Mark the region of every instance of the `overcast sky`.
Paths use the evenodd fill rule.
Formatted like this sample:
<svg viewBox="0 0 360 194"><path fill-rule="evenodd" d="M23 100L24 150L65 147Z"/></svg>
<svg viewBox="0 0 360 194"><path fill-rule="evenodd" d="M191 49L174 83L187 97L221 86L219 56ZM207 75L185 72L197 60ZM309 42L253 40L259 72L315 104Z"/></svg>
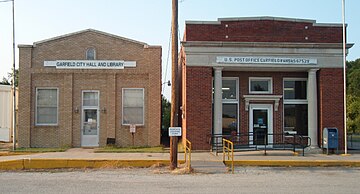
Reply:
<svg viewBox="0 0 360 194"><path fill-rule="evenodd" d="M171 64L167 62L171 22L171 0L15 0L16 45L21 44L28 44L68 33L91 28L147 43L151 45L161 45L163 49L163 81L170 79ZM214 21L218 18L229 17L243 17L266 16L308 19L315 20L319 23L342 23L341 0L179 0L179 22L181 39L184 29L185 20L197 20ZM12 12L11 2L0 3L0 79L12 70ZM348 26L348 43L355 43L348 56L348 60L354 60L360 57L360 48L358 44L360 40L360 0L346 0L346 22ZM165 87L165 95L169 98L170 87ZM18 57L16 53L16 67L18 67ZM165 73L167 63L170 66Z"/></svg>

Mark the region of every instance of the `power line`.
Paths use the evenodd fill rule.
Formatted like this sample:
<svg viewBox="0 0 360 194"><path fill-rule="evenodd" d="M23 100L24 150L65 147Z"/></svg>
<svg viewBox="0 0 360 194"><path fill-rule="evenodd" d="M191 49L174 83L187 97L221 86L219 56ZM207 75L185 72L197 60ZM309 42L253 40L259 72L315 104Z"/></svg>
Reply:
<svg viewBox="0 0 360 194"><path fill-rule="evenodd" d="M169 60L170 51L171 43L172 34L172 30L170 29L169 41L168 48L167 59L166 64L165 77L164 81L166 81L167 77L168 68ZM161 86L163 87L162 89L162 93L164 93L164 91L165 85Z"/></svg>

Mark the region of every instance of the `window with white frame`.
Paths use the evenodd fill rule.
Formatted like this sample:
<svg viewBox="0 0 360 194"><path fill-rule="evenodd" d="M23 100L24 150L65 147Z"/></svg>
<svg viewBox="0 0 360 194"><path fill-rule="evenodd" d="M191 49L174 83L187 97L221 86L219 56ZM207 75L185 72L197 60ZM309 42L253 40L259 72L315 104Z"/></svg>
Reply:
<svg viewBox="0 0 360 194"><path fill-rule="evenodd" d="M271 94L273 89L272 88L272 78L270 77L250 77L249 80L249 93L252 94Z"/></svg>
<svg viewBox="0 0 360 194"><path fill-rule="evenodd" d="M284 106L284 132L295 132L300 135L308 135L308 117L307 86L307 82L306 78L284 78L283 86Z"/></svg>
<svg viewBox="0 0 360 194"><path fill-rule="evenodd" d="M36 91L36 110L35 121L36 125L57 125L58 123L58 89L56 88L37 88Z"/></svg>
<svg viewBox="0 0 360 194"><path fill-rule="evenodd" d="M96 53L95 48L88 48L86 51L86 60L95 60L96 58Z"/></svg>
<svg viewBox="0 0 360 194"><path fill-rule="evenodd" d="M122 91L123 95L122 102L123 107L122 108L122 124L125 125L135 124L136 125L144 125L144 89L142 88L124 88Z"/></svg>
<svg viewBox="0 0 360 194"><path fill-rule="evenodd" d="M222 120L223 126L222 130L222 134L225 135L229 135L233 132L238 132L239 117L238 116L238 104L239 100L238 95L239 86L239 82L238 78L234 77L224 77L222 80L222 113L223 111Z"/></svg>

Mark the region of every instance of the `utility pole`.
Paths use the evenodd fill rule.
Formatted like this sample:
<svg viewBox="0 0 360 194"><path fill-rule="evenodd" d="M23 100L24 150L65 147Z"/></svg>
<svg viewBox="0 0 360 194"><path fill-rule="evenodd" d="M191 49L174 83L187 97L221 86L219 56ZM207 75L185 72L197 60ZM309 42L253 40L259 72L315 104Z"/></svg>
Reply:
<svg viewBox="0 0 360 194"><path fill-rule="evenodd" d="M178 66L178 0L172 0L172 55L172 78L171 101L171 116L170 127L177 127L178 125L178 86L177 79L176 79L178 71L177 72ZM177 147L178 141L178 137L174 136L170 136L170 169L173 170L177 168L177 164L178 160L177 157L178 151Z"/></svg>
<svg viewBox="0 0 360 194"><path fill-rule="evenodd" d="M345 15L345 0L342 0L342 19L343 37L343 77L343 86L344 92L343 96L344 100L344 143L345 155L347 155L347 115L346 104L347 106L346 99L346 34Z"/></svg>
<svg viewBox="0 0 360 194"><path fill-rule="evenodd" d="M16 87L15 83L16 77L15 60L15 23L15 18L14 1L16 0L12 0L12 11L13 35L13 76L12 80L13 94L13 150L16 150Z"/></svg>

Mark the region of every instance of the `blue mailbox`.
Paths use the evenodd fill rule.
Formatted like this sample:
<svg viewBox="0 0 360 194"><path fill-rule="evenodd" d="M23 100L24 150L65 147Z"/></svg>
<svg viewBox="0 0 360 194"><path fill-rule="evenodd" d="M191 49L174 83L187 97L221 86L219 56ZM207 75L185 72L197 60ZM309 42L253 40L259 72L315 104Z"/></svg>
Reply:
<svg viewBox="0 0 360 194"><path fill-rule="evenodd" d="M329 154L329 149L336 149L338 153L339 140L338 129L334 127L330 128L330 127L328 128L324 128L323 133L322 144L323 150L326 149L326 153Z"/></svg>

